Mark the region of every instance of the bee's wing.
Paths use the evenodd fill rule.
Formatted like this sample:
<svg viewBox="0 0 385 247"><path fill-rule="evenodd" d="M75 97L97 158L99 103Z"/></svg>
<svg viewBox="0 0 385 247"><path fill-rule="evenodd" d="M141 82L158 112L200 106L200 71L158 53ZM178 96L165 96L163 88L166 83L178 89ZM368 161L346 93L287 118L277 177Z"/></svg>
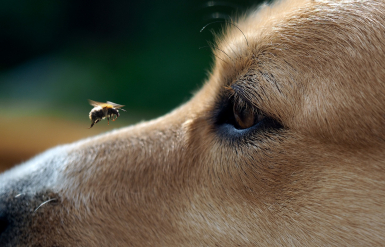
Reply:
<svg viewBox="0 0 385 247"><path fill-rule="evenodd" d="M113 108L119 108L124 107L124 105L120 105L109 101L107 101L107 104L109 104L113 106Z"/></svg>
<svg viewBox="0 0 385 247"><path fill-rule="evenodd" d="M104 105L107 103L98 102L88 99L88 100L90 104L91 105L95 107Z"/></svg>

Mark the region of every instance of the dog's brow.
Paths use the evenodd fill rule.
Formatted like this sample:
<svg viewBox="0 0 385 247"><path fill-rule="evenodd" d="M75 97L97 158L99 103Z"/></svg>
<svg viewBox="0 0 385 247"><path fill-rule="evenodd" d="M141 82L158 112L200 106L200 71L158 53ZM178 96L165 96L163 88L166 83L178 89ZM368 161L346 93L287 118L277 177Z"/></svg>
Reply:
<svg viewBox="0 0 385 247"><path fill-rule="evenodd" d="M280 85L276 78L272 73L264 72L260 70L253 69L248 72L231 85L231 88L242 98L247 101L251 104L257 107L261 107L262 103L267 101L276 99L276 97L282 97L283 95Z"/></svg>

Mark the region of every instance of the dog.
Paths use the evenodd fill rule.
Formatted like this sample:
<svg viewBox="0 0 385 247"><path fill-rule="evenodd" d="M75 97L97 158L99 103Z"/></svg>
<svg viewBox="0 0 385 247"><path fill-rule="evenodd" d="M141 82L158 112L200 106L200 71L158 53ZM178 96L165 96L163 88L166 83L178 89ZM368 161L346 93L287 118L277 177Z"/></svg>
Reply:
<svg viewBox="0 0 385 247"><path fill-rule="evenodd" d="M284 0L259 7L228 23L214 46L215 63L207 81L191 100L160 118L54 148L2 174L0 178L0 246L327 246L383 246L385 239L385 27L385 2L373 0Z"/></svg>

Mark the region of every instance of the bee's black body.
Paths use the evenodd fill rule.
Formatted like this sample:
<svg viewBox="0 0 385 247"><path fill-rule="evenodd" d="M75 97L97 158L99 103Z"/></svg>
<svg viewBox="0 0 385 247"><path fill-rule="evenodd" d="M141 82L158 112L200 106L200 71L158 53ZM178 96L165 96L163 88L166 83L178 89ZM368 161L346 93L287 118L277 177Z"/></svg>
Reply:
<svg viewBox="0 0 385 247"><path fill-rule="evenodd" d="M123 105L119 105L111 102L103 103L97 102L90 100L89 100L91 105L95 106L94 107L89 113L89 117L92 122L90 128L92 128L94 124L105 118L109 119L108 120L108 124L110 118L114 121L120 116L119 111L117 108L123 107ZM116 116L114 119L112 117ZM121 110L125 111L124 109Z"/></svg>

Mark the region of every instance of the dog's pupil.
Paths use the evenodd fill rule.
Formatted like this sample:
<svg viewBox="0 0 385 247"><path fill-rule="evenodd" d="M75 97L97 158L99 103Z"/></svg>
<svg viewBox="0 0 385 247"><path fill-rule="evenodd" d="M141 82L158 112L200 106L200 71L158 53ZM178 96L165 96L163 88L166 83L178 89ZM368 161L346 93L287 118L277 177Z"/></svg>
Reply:
<svg viewBox="0 0 385 247"><path fill-rule="evenodd" d="M254 125L254 117L253 112L250 108L250 107L245 106L241 107L238 107L237 104L234 104L233 107L233 111L235 119L237 124L240 129L245 129L250 127Z"/></svg>

